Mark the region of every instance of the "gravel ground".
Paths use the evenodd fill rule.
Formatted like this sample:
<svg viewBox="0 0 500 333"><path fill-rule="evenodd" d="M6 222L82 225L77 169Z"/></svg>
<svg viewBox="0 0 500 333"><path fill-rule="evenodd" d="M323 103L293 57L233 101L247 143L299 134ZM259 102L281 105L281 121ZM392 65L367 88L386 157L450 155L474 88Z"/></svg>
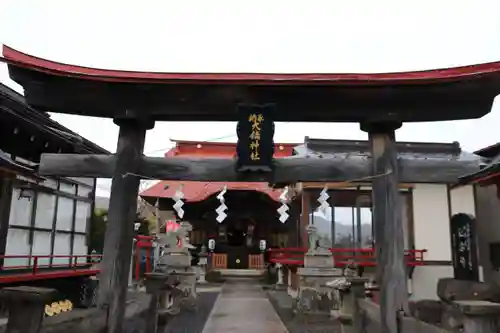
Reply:
<svg viewBox="0 0 500 333"><path fill-rule="evenodd" d="M215 286L208 287L206 293L202 288L199 294L197 303L198 307L196 312L192 311L183 311L178 315L171 318L166 326L162 327L159 327L158 331L165 333L201 333L219 293L217 290L212 290L218 288ZM126 320L123 326L124 328L123 333L141 333L145 332L146 323L143 316L137 316Z"/></svg>
<svg viewBox="0 0 500 333"><path fill-rule="evenodd" d="M294 316L292 309L292 298L288 295L286 291L276 290L268 290L267 293L268 298L276 312L286 327L289 333L342 333L342 329L339 322L335 320L327 318L303 318Z"/></svg>
<svg viewBox="0 0 500 333"><path fill-rule="evenodd" d="M218 291L209 291L205 292L200 292L197 301L197 311L185 311L174 317L170 321L163 330L163 333L201 333L208 318L219 293Z"/></svg>
<svg viewBox="0 0 500 333"><path fill-rule="evenodd" d="M144 318L140 316L136 316L136 317L125 320L123 327L123 333L141 333L145 332L146 326L146 324Z"/></svg>

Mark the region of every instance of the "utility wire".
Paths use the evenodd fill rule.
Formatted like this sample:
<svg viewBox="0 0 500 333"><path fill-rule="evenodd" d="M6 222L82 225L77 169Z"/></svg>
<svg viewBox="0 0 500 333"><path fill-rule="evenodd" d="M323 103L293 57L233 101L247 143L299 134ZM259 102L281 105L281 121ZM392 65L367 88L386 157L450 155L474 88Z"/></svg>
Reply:
<svg viewBox="0 0 500 333"><path fill-rule="evenodd" d="M193 142L204 143L212 142L237 136L237 134L233 133L232 134L224 135L225 136L216 137L208 139L201 141L195 141ZM169 147L153 150L144 153L147 154L152 154L168 150L172 148L172 146L169 146ZM291 122L285 122L282 124L288 124Z"/></svg>
<svg viewBox="0 0 500 333"><path fill-rule="evenodd" d="M201 141L195 141L201 143L206 143L211 142L236 136L236 134L232 133L234 134L230 134L223 136L217 137ZM147 152L144 154L152 154L154 153L163 151L168 150L172 148L172 146L169 146L169 147L153 150Z"/></svg>

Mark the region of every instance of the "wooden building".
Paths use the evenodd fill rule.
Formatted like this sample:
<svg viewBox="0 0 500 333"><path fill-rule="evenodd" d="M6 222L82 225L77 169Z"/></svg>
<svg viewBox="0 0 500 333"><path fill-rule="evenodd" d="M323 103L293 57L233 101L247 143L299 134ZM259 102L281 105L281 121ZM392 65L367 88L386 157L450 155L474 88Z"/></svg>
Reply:
<svg viewBox="0 0 500 333"><path fill-rule="evenodd" d="M193 224L192 242L197 245L206 244L211 237L216 240L217 263L219 268L252 268L250 257L259 254L258 239L265 239L269 247L307 247L306 225L314 222L315 212L319 205L317 200L321 191L327 186L329 197L328 201L331 206L329 220L339 221L342 210L354 210L353 214L349 213L348 220L352 225L355 240L351 246L355 248L365 247L358 236L360 210L371 210L371 179L347 179L337 182L302 182L291 185L290 218L284 223L279 222L276 210L280 205L279 200L282 189L271 189L267 183L197 182L162 181L141 193L141 197L153 204L160 198L160 207L163 212L163 218L176 218L172 209L174 192L182 186L185 196L185 219ZM453 187L459 176L479 169L479 156L462 151L459 143L432 143L398 142L397 146L400 171L403 181L399 185L401 202L401 216L404 233L404 249L409 250L426 250L421 265L408 268L409 290L414 299L437 298L435 287L439 278L453 276L452 249L450 230L450 220L453 215L460 213L476 214L476 194L474 186ZM368 141L314 139L306 137L303 144L289 145L277 144L276 157L294 156L315 159L332 159L350 168L362 168L371 160ZM236 144L176 141L176 147L166 153L166 157L233 157ZM216 197L225 185L229 189L225 197L228 208L228 218L222 223L217 223L215 210L220 204ZM245 236L253 231L252 242L247 244ZM370 236L376 243L375 231ZM335 230L331 230L330 235L336 235Z"/></svg>
<svg viewBox="0 0 500 333"><path fill-rule="evenodd" d="M481 158L481 168L475 172L463 175L459 180L459 186L475 186L476 190L476 200L477 212L475 222L475 237L477 241L478 267L480 280L487 282L493 282L500 283L500 225L499 221L500 213L500 142L478 150L473 153Z"/></svg>
<svg viewBox="0 0 500 333"><path fill-rule="evenodd" d="M42 153L109 153L104 149L87 140L51 119L47 113L38 111L27 105L23 96L4 85L0 85L0 263L0 284L68 277L68 272L75 276L84 276L91 273L87 270L64 270L71 268L75 263L84 266L88 261L88 240L93 210L96 182L95 178L42 177L37 174L38 164ZM32 274L37 271L36 279Z"/></svg>
<svg viewBox="0 0 500 333"><path fill-rule="evenodd" d="M288 245L288 236L295 223L281 223L278 219L277 209L281 206L279 199L282 190L271 188L266 182L201 182L189 181L183 182L166 180L158 183L139 194L153 206L159 197L162 220L175 218L172 208L173 203L172 198L177 190L181 188L185 196L183 208L185 212L184 220L188 221L194 226L191 235L191 243L198 246L206 245L209 238L216 240L216 260L219 268L263 268L263 256L259 248L259 240L266 240L268 246L277 247L284 247ZM230 143L175 141L176 146L165 154L166 157L232 158L236 155L236 143ZM224 196L227 207L227 218L219 224L216 220L216 210L220 203L217 196L226 186L227 192ZM292 155L295 144L276 144L275 158L288 157Z"/></svg>

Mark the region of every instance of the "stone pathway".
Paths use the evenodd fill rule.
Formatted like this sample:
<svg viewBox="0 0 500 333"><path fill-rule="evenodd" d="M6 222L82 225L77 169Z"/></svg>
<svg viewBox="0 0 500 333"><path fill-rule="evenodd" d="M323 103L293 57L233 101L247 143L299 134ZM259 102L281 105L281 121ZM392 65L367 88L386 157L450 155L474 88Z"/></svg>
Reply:
<svg viewBox="0 0 500 333"><path fill-rule="evenodd" d="M229 280L225 283L219 296L206 323L202 333L256 333L288 333L288 332L269 301L261 286L256 283L254 279L235 278Z"/></svg>

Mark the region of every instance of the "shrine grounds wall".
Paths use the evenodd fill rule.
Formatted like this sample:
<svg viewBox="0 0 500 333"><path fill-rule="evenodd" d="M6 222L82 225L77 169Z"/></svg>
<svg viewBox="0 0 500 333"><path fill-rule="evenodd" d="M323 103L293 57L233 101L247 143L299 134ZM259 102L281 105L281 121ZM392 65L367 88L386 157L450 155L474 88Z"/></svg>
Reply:
<svg viewBox="0 0 500 333"><path fill-rule="evenodd" d="M446 184L415 184L413 191L413 207L414 241L415 249L427 249L425 256L426 265L415 268L409 287L412 294L412 299L438 299L436 288L439 279L447 277L453 277L452 252L450 229L450 217L456 214L464 213L476 216L475 189L472 185L453 188Z"/></svg>
<svg viewBox="0 0 500 333"><path fill-rule="evenodd" d="M416 249L428 249L424 260L431 261L451 261L451 247L449 221L448 192L446 184L415 184L413 191L413 208L414 230L414 242Z"/></svg>

